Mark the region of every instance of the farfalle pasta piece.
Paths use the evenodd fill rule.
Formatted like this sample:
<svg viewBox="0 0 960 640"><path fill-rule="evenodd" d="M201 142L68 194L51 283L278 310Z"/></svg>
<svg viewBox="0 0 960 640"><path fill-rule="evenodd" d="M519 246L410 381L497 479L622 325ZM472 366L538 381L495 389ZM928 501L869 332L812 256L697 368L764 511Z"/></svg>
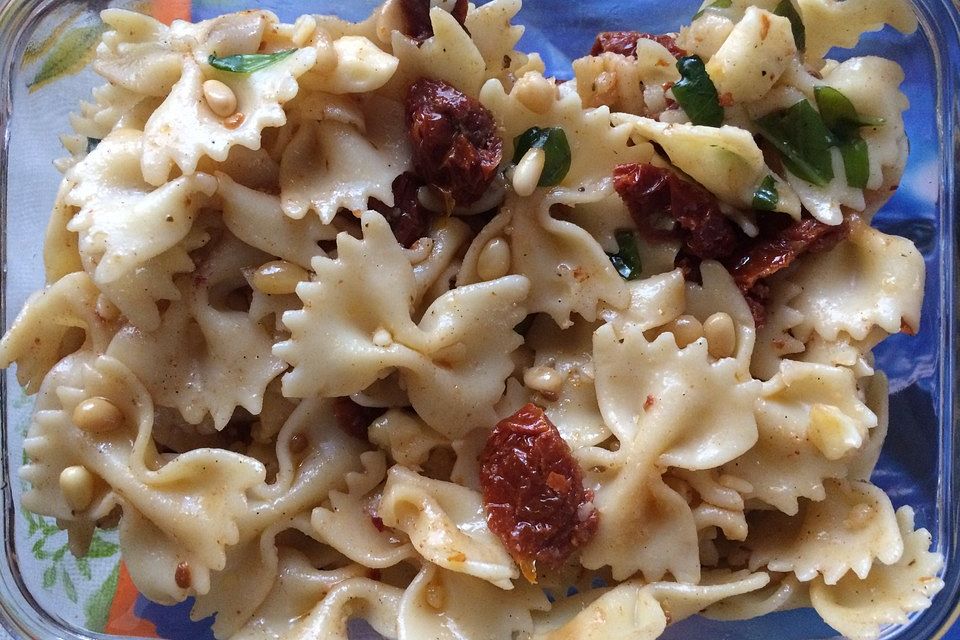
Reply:
<svg viewBox="0 0 960 640"><path fill-rule="evenodd" d="M685 172L725 203L743 209L752 209L755 194L764 180L773 177L778 195L774 210L786 213L799 220L801 202L793 188L767 166L762 153L749 131L731 126L713 127L676 123L665 123L647 118L615 114L613 121L621 125L629 123L642 138L660 145L673 165Z"/></svg>
<svg viewBox="0 0 960 640"><path fill-rule="evenodd" d="M499 215L485 227L473 242L465 257L458 279L460 285L480 281L477 264L484 247L499 238L509 244L510 265L509 272L522 275L532 283L527 305L529 313L543 312L549 314L561 328L573 325L572 314L576 313L591 322L597 319L601 307L625 308L629 301L627 288L598 243L582 228L551 215L551 210L558 201L555 196L522 199L513 195L508 195Z"/></svg>
<svg viewBox="0 0 960 640"><path fill-rule="evenodd" d="M792 330L803 323L805 317L789 303L801 293L801 289L786 278L780 277L772 284L765 324L756 331L756 340L750 365L751 374L757 379L768 380L774 377L780 370L780 362L786 357L803 352L806 346L792 334Z"/></svg>
<svg viewBox="0 0 960 640"><path fill-rule="evenodd" d="M809 606L808 585L799 582L794 574L771 574L771 582L763 589L724 599L708 607L702 614L708 618L727 621L752 619L778 611L789 610Z"/></svg>
<svg viewBox="0 0 960 640"><path fill-rule="evenodd" d="M396 528L408 535L412 544L424 559L450 571L476 577L504 590L512 590L514 586L511 580L519 577L519 570L510 555L498 539L487 527L485 514L480 493L455 484L426 478L400 466L394 466L389 470L379 508L379 515L387 526Z"/></svg>
<svg viewBox="0 0 960 640"><path fill-rule="evenodd" d="M86 273L76 272L65 276L29 298L9 330L0 341L0 365L6 367L17 363L17 379L28 394L36 393L48 372L67 354L81 348L91 353L102 353L118 326L115 318L106 320L97 313L98 290ZM83 343L72 343L70 331L75 328L84 332Z"/></svg>
<svg viewBox="0 0 960 640"><path fill-rule="evenodd" d="M113 86L120 87L137 95L163 97L167 95L180 77L184 55L189 52L189 43L183 40L184 31L189 31L193 25L178 24L176 31L149 16L136 12L119 9L107 9L101 13L101 18L108 29L98 46L93 68Z"/></svg>
<svg viewBox="0 0 960 640"><path fill-rule="evenodd" d="M301 617L291 630L288 618L285 626L281 627L283 635L291 640L307 640L318 638L333 640L349 640L347 622L351 619L363 619L377 632L388 637L397 637L399 609L403 591L395 587L364 577L353 577L335 584L307 615Z"/></svg>
<svg viewBox="0 0 960 640"><path fill-rule="evenodd" d="M151 438L153 407L149 394L129 369L112 357L77 354L61 362L46 379L24 450L31 461L23 468L22 477L33 486L22 498L28 509L67 520L82 519L85 515L73 513L59 494L59 475L66 467L82 465L99 478L128 505L133 516L123 527L146 546L131 548L131 565L139 553L154 554L154 546L165 549L169 575L152 584L168 588L149 591L150 598L165 602L176 602L208 585L208 571L224 568L226 546L238 540L237 518L246 508L245 490L264 480L264 466L246 457L225 450L199 449L175 456L167 462L158 457ZM97 434L84 431L72 421L77 405L91 397L104 397L122 412L124 424L113 431ZM192 573L197 577L190 586L177 585L173 578L178 558L193 560Z"/></svg>
<svg viewBox="0 0 960 640"><path fill-rule="evenodd" d="M809 59L815 60L825 55L831 48L836 46L848 48L855 46L865 32L880 30L885 24L889 24L902 33L911 33L917 29L917 18L911 5L905 0L855 0L851 2L842 2L835 0L797 0L805 24L810 25L806 39L806 54Z"/></svg>
<svg viewBox="0 0 960 640"><path fill-rule="evenodd" d="M417 326L410 317L415 288L413 270L382 216L370 211L362 217L363 241L341 234L338 238L338 259L315 258L313 265L317 281L299 285L298 294L304 301L304 310L285 314L283 320L291 332L291 339L276 345L273 352L294 366L283 378L284 394L292 397L349 395L364 389L394 368L399 368L413 406L428 425L449 438L495 421L492 405L502 394L503 382L513 368L509 355L522 341L512 328L527 314L523 303L530 287L525 277L510 276L486 283L456 288L434 301Z"/></svg>
<svg viewBox="0 0 960 640"><path fill-rule="evenodd" d="M371 423L368 432L369 440L387 453L394 462L408 468L419 469L427 460L432 449L447 444L447 440L432 430L417 417L399 409L391 409Z"/></svg>
<svg viewBox="0 0 960 640"><path fill-rule="evenodd" d="M764 384L756 410L759 439L751 450L723 467L724 472L746 481L754 488L746 497L758 499L789 515L795 515L799 510L798 499L803 497L816 501L825 499L824 480L845 478L850 452L861 446L870 429L877 425L877 416L859 400L854 373L846 368L784 360L778 375ZM783 464L783 460L793 461L788 469ZM830 453L829 458L820 447Z"/></svg>
<svg viewBox="0 0 960 640"><path fill-rule="evenodd" d="M535 585L520 583L512 591L505 591L477 578L447 570L425 562L423 568L406 589L400 604L398 622L398 637L406 639L427 638L439 640L456 640L460 638L507 638L532 632L533 628L532 611L549 609L550 605L543 591ZM489 611L497 611L495 618L489 615Z"/></svg>
<svg viewBox="0 0 960 640"><path fill-rule="evenodd" d="M692 315L702 322L706 322L715 313L725 313L733 320L735 341L731 356L737 360L741 379L751 379L750 370L757 332L750 308L730 274L718 263L711 261L705 261L700 266L702 284L687 283L685 313Z"/></svg>
<svg viewBox="0 0 960 640"><path fill-rule="evenodd" d="M211 305L211 295L225 279L243 279L239 267L230 266L231 260L252 267L266 261L258 251L243 248L224 230L225 239L217 246L195 275L179 278L180 299L172 302L163 317L163 323L156 331L145 333L131 326L123 328L112 341L108 353L122 361L134 371L159 405L177 408L189 423L198 425L209 412L219 430L225 426L239 405L255 415L260 412L265 387L287 367L282 360L272 355L273 337L245 312L219 308ZM172 356L178 358L178 367L157 367L156 362L168 362Z"/></svg>
<svg viewBox="0 0 960 640"><path fill-rule="evenodd" d="M353 126L330 120L304 122L285 149L280 172L281 204L285 214L295 219L303 218L311 209L315 210L324 224L329 224L339 210L366 211L370 197L390 205L394 203L392 184L395 178L410 165L409 148L402 139L378 148L375 143ZM382 117L400 114L398 103L390 103L394 108L386 107Z"/></svg>
<svg viewBox="0 0 960 640"><path fill-rule="evenodd" d="M363 474L354 472L346 476L347 492L331 491L329 495L330 508L318 507L312 511L311 524L319 538L355 562L374 568L381 569L395 565L413 555L413 549L409 543L401 543L394 533L376 525L374 521L377 497L369 494L386 478L386 460L383 452L366 452L359 457L364 467Z"/></svg>
<svg viewBox="0 0 960 640"><path fill-rule="evenodd" d="M576 89L586 107L608 106L614 111L650 117L655 117L665 109L667 104L663 86L681 79L676 67L676 60L667 48L652 39L640 38L636 44L635 56L628 56L607 52L597 55L586 56L573 61L572 65L576 82Z"/></svg>
<svg viewBox="0 0 960 640"><path fill-rule="evenodd" d="M873 640L880 637L882 626L889 624L905 624L908 620L907 614L929 607L932 599L945 585L938 575L943 565L943 555L930 551L932 542L930 533L925 529L914 529L914 511L909 507L902 507L897 511L896 518L904 544L903 554L899 561L889 566L875 566L864 580L854 576L847 576L834 585L829 585L819 579L810 584L810 601L816 610L830 626L852 640Z"/></svg>
<svg viewBox="0 0 960 640"><path fill-rule="evenodd" d="M876 559L889 566L901 558L904 549L893 507L883 491L867 482L826 481L826 497L820 502L805 502L798 515L790 516L775 512L760 512L750 519L750 536L746 544L751 549L750 566L753 570L762 567L775 572L792 572L804 583L820 576L825 584L834 585L850 570L861 579L867 578Z"/></svg>
<svg viewBox="0 0 960 640"><path fill-rule="evenodd" d="M310 268L312 258L326 255L318 244L323 241L334 240L337 230L332 226L324 224L314 217L292 219L284 214L278 197L252 189L237 183L225 174L217 174L219 185L217 193L222 203L222 217L225 225L239 240L268 254L287 260L304 268Z"/></svg>
<svg viewBox="0 0 960 640"><path fill-rule="evenodd" d="M864 224L854 224L848 239L815 260L801 262L788 279L802 291L788 303L803 316L803 321L791 329L794 336L805 341L814 333L829 341L836 341L841 331L855 340L864 340L876 326L893 335L904 329L912 333L919 330L925 271L924 259L912 242L903 238L887 235Z"/></svg>
<svg viewBox="0 0 960 640"><path fill-rule="evenodd" d="M594 335L594 351L597 391L601 411L607 424L624 446L635 446L649 453L659 465L695 470L712 468L730 461L749 450L757 440L757 423L754 417L754 406L760 393L760 383L755 381L739 382L736 361L731 359L710 362L705 339L701 339L682 349L678 348L672 334L666 333L649 343L637 327L626 327L618 333L611 325L604 325ZM718 406L714 400L721 394L726 400Z"/></svg>

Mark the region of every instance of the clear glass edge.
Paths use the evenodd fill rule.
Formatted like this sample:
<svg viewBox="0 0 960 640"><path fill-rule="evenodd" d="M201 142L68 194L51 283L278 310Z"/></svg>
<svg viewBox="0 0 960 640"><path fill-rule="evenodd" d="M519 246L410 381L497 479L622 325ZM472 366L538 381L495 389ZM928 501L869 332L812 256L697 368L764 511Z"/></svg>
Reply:
<svg viewBox="0 0 960 640"><path fill-rule="evenodd" d="M939 326L942 352L938 374L941 389L947 391L939 399L941 421L950 425L949 434L940 429L938 506L942 515L937 522L938 550L944 554L944 590L936 597L953 603L949 607L931 608L914 616L906 629L890 628L883 634L884 638L900 638L904 630L912 636L908 640L942 639L960 617L960 508L955 508L960 489L960 426L954 419L960 412L960 372L955 370L960 322L955 304L957 276L960 271L957 248L960 243L954 216L944 215L940 221L945 227L940 234L952 240L942 246L940 308L946 319ZM943 169L940 186L941 211L957 213L956 169L960 154L960 132L955 129L960 120L960 65L951 65L950 61L960 60L960 3L955 0L912 0L924 32L932 45L936 69L942 74L937 87L937 126L940 143L938 151ZM0 467L0 486L3 496L3 507L0 511L4 559L0 564L0 625L14 637L46 638L70 633L70 640L98 640L122 638L79 629L46 612L29 592L18 571L18 555L14 545L15 506L13 500L12 483L16 478L7 459ZM47 14L61 4L62 0L0 0L0 42L15 42L0 52L0 133L3 137L0 152L0 175L7 175L8 126L12 113L12 86L9 81L25 45L24 36ZM6 294L7 244L0 240L0 336L6 329ZM7 452L8 420L5 402L0 402L0 451ZM6 239L6 189L0 189L0 238ZM0 398L7 398L7 378L0 374Z"/></svg>

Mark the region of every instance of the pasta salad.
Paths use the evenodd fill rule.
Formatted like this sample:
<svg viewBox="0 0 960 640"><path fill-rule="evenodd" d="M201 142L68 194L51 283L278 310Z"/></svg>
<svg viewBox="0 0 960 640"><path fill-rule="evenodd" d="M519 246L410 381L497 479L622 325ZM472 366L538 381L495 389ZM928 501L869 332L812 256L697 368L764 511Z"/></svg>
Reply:
<svg viewBox="0 0 960 640"><path fill-rule="evenodd" d="M944 584L930 534L870 480L888 428L888 386L871 352L888 335L919 331L925 261L910 241L872 229L869 221L896 189L907 160L902 69L883 57L825 58L886 24L908 33L918 26L908 0L708 0L679 32L602 31L565 82L548 76L539 54L518 52L520 0L388 0L361 23L308 14L287 25L267 10L249 10L193 24L108 8L92 68L107 81L74 114L45 245L46 287L32 296L0 343L0 366L11 366L36 403L25 445L23 508L56 519L76 555L83 556L97 528L118 528L123 559L139 591L167 605L194 598L193 618L212 616L217 638L343 638L356 617L389 639L656 639L670 625L695 614L732 621L808 606L846 638L867 640L925 608Z"/></svg>

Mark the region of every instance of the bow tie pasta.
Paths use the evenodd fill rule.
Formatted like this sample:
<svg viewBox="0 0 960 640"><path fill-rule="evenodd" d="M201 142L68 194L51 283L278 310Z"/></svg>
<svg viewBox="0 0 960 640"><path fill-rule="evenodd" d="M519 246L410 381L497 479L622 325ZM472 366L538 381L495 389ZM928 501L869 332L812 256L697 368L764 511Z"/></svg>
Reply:
<svg viewBox="0 0 960 640"><path fill-rule="evenodd" d="M81 556L97 527L117 526L124 559L139 590L160 603L195 598L194 617L213 615L217 638L344 638L349 618L363 618L382 636L401 639L658 638L669 625L697 613L735 620L806 605L850 638L869 639L928 605L942 585L930 534L869 480L888 429L888 386L870 351L888 335L919 330L925 262L910 241L874 230L869 222L905 169L903 73L894 62L871 56L833 62L825 54L887 24L908 32L917 26L906 0L740 0L707 3L679 33L602 32L565 83L546 77L540 56L518 52L520 1L389 0L362 23L309 14L288 25L262 9L169 26L135 13L110 8L92 67L107 81L74 116L47 239L45 288L31 297L0 344L0 360L37 399L25 446L23 507L55 518Z"/></svg>

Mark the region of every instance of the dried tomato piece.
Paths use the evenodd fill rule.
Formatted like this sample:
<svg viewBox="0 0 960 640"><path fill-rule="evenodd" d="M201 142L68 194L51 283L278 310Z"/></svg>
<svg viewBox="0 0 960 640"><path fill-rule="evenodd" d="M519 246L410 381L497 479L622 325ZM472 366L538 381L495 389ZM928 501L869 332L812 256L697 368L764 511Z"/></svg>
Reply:
<svg viewBox="0 0 960 640"><path fill-rule="evenodd" d="M496 133L496 123L491 113L476 100L467 96L442 80L420 79L411 86L406 96L406 118L412 145L413 163L417 173L433 186L451 195L457 204L470 205L481 197L493 181L502 158L503 141Z"/></svg>
<svg viewBox="0 0 960 640"><path fill-rule="evenodd" d="M742 242L742 234L735 224L722 213L715 197L701 185L680 179L673 171L648 164L626 164L617 166L614 172L614 186L626 204L641 234L649 240L658 241L673 238L681 240L683 245L682 252L699 260L726 258L735 252Z"/></svg>
<svg viewBox="0 0 960 640"><path fill-rule="evenodd" d="M387 409L372 407L365 407L355 402L348 396L334 398L332 408L335 419L339 427L349 435L362 440L367 440L367 433L369 425L384 413Z"/></svg>
<svg viewBox="0 0 960 640"><path fill-rule="evenodd" d="M637 32L601 32L597 36L590 53L591 57L607 52L636 57L637 44L640 39L652 40L662 45L677 59L686 56L687 52L677 45L675 36L665 34L659 35Z"/></svg>
<svg viewBox="0 0 960 640"><path fill-rule="evenodd" d="M405 24L404 33L419 43L423 42L434 35L432 24L430 20L430 15L431 4L430 0L400 0L399 5ZM457 0L451 12L453 16L462 27L465 22L468 6L467 0Z"/></svg>
<svg viewBox="0 0 960 640"><path fill-rule="evenodd" d="M789 266L799 257L806 253L816 253L830 250L849 235L849 224L847 220L836 226L827 225L813 218L803 218L777 230L763 229L756 241L736 256L732 262L731 274L743 291L747 291L755 287L758 282Z"/></svg>
<svg viewBox="0 0 960 640"><path fill-rule="evenodd" d="M497 423L480 456L480 480L488 525L517 561L527 578L534 582L536 562L550 568L557 568L575 550L586 544L596 532L600 517L592 503L593 493L583 487L583 474L569 447L541 408L533 404L527 404L513 415Z"/></svg>
<svg viewBox="0 0 960 640"><path fill-rule="evenodd" d="M398 242L408 248L417 240L427 234L435 214L422 205L418 197L418 190L426 183L417 176L410 172L405 172L397 177L392 184L392 189L395 203L392 208L376 198L371 198L368 203L368 208L377 211L383 215L389 224Z"/></svg>

